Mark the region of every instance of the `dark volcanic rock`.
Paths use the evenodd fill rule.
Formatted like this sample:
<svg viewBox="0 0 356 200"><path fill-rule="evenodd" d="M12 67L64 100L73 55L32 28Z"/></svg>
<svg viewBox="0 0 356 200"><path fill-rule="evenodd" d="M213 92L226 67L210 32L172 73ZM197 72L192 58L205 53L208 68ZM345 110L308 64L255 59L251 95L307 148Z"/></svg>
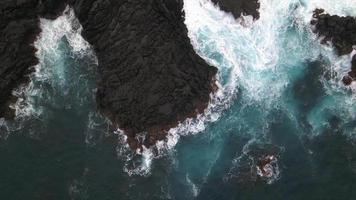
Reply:
<svg viewBox="0 0 356 200"><path fill-rule="evenodd" d="M212 2L218 5L223 10L227 12L229 12L233 14L235 18L238 18L242 15L240 14L247 15L252 15L254 19L258 19L260 17L259 12L260 5L259 0L212 0Z"/></svg>
<svg viewBox="0 0 356 200"><path fill-rule="evenodd" d="M0 99L0 117L3 116L10 100L11 92L29 72L29 67L34 65L38 62L34 55L35 49L32 44L39 32L38 16L54 19L64 8L68 2L73 8L83 27L83 37L94 47L99 63L99 70L97 98L98 108L101 112L110 118L115 125L126 132L130 146L135 149L142 144L149 146L160 140L164 139L168 130L187 118L195 116L206 108L210 99L210 95L214 87L214 79L217 69L208 65L194 51L187 36L187 30L183 22L184 18L182 12L183 0L137 0L133 1L113 0L49 0L45 1L35 0L9 0L0 3L1 12L0 21L0 48L3 64L0 68L0 88L3 92ZM139 141L135 138L139 132L145 135L144 141Z"/></svg>
<svg viewBox="0 0 356 200"><path fill-rule="evenodd" d="M323 38L322 42L324 43L328 41L331 41L336 50L337 54L341 56L342 55L350 54L353 49L353 45L356 45L356 18L350 16L342 17L335 15L331 15L324 13L324 9L315 9L313 17L311 24L315 26L314 32ZM352 60L352 65L351 70L342 80L345 85L350 85L356 77L356 57L354 56Z"/></svg>
<svg viewBox="0 0 356 200"><path fill-rule="evenodd" d="M25 75L29 73L29 67L37 63L37 59L34 55L35 50L33 46L30 45L34 40L39 32L37 15L36 11L37 1L19 1L9 0L0 2L0 58L1 62L0 69L0 89L1 93L0 98L0 117L11 117L12 113L8 106L13 99L11 95L12 90L25 80Z"/></svg>
<svg viewBox="0 0 356 200"><path fill-rule="evenodd" d="M315 26L315 32L320 36L324 36L323 42L331 41L333 45L336 49L338 54L341 55L349 54L352 50L352 46L356 44L356 19L350 16L342 17L335 15L330 15L323 12L325 11L318 9L314 11L312 24Z"/></svg>
<svg viewBox="0 0 356 200"><path fill-rule="evenodd" d="M38 0L2 0L0 3L0 58L1 62L0 69L0 89L1 93L0 98L0 117L12 118L14 112L9 107L9 103L16 101L16 98L11 95L13 89L19 86L19 84L26 82L26 75L30 73L31 71L30 67L38 63L37 59L34 54L36 50L33 46L33 43L40 31L39 24L39 16L54 18L57 16L64 7L64 1L57 2L55 6L51 6L53 2L49 0L40 1Z"/></svg>
<svg viewBox="0 0 356 200"><path fill-rule="evenodd" d="M104 1L98 0L76 0L73 5L84 30L83 35L88 42L93 45L99 61L99 78L97 96L97 100L100 111L110 118L114 124L124 130L129 137L129 144L135 148L138 144L135 136L139 133L144 133L146 138L143 142L147 147L165 138L167 130L188 117L194 117L205 109L209 101L209 95L213 89L214 79L217 69L206 64L194 51L187 36L187 30L183 22L183 15L182 11L183 1L171 0L146 0L126 1L108 0Z"/></svg>
<svg viewBox="0 0 356 200"><path fill-rule="evenodd" d="M352 71L356 71L356 55L354 55L352 59L351 65L352 63L351 69Z"/></svg>

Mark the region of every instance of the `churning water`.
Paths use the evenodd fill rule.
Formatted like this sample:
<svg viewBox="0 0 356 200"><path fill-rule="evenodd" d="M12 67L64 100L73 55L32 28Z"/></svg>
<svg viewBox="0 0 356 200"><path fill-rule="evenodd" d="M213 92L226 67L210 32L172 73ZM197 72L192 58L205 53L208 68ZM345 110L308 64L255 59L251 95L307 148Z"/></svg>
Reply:
<svg viewBox="0 0 356 200"><path fill-rule="evenodd" d="M67 9L61 17L53 21L41 20L42 33L35 44L40 62L32 76L30 84L13 92L20 98L14 106L18 118L13 122L0 120L1 137L8 138L0 143L0 199L60 199L255 199L353 199L356 195L356 149L353 144L356 131L356 84L346 88L341 82L342 77L348 71L352 54L341 57L335 55L330 45L321 45L310 24L314 8L323 8L331 14L356 16L356 0L261 0L260 19L255 21L249 16L244 16L237 20L220 10L208 0L186 0L184 6L189 37L197 53L209 63L219 69L218 79L219 91L212 95L211 103L204 113L196 119L189 119L170 131L167 140L141 152L131 152L125 144L125 137L120 130L115 132L109 129L109 122L97 113L95 107L95 87L97 60L89 45L81 36L81 27L71 10ZM270 160L268 164L258 167L261 160Z"/></svg>

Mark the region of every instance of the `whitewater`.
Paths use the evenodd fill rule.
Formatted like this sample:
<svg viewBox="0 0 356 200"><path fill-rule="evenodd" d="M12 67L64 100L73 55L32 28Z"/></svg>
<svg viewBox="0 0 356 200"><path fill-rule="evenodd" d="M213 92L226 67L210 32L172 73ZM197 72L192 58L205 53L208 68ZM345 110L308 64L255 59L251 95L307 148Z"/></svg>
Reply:
<svg viewBox="0 0 356 200"><path fill-rule="evenodd" d="M67 8L63 15L54 21L41 19L42 32L35 44L38 50L36 54L40 62L30 76L30 83L19 88L13 93L20 99L12 106L16 111L16 121L10 122L0 118L0 129L7 132L0 136L6 138L16 134L22 134L39 141L51 138L53 132L63 133L62 137L73 136L77 142L86 146L80 151L88 157L99 154L90 152L107 148L102 141L113 136L119 139L114 141L115 150L104 152L108 154L115 153L115 160L106 159L111 165L93 161L84 164L96 168L108 178L114 174L122 179L126 189L126 195L133 199L148 199L148 194L153 199L207 199L215 197L227 200L227 196L259 198L259 191L250 196L241 187L235 188L240 184L261 182L260 188L271 186L281 193L287 191L286 187L295 187L299 184L306 185L294 191L305 191L323 182L317 179L305 180L306 176L315 177L321 169L313 156L321 154L319 149L303 142L316 140L326 134L335 131L346 137L347 141L353 140L356 132L356 82L349 86L344 86L341 80L350 68L351 58L356 52L340 57L336 55L331 44L321 44L310 23L315 8L323 8L328 13L343 16L356 16L356 1L352 0L260 0L260 19L254 21L250 15L236 19L230 14L224 12L208 0L184 0L185 23L188 29L188 35L196 52L210 64L220 69L216 78L219 91L211 95L211 101L207 109L195 119L188 119L175 128L170 130L166 140L158 142L154 147L142 151L132 152L126 142L126 137L121 130L111 130L109 121L98 113L95 106L95 84L98 62L91 47L81 36L82 28L71 9ZM81 178L73 180L68 188L75 188L75 195L87 194L88 190L81 186L95 184L86 179L84 172ZM257 167L259 159L267 157L273 160L265 167L266 175ZM271 199L276 192L271 188ZM350 165L356 165L354 160ZM295 177L299 173L301 177Z"/></svg>

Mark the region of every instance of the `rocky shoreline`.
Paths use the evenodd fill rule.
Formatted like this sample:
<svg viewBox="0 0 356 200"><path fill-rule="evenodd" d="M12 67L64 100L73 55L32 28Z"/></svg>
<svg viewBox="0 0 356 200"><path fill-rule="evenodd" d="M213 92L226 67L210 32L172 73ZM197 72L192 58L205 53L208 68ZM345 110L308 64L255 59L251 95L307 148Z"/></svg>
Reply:
<svg viewBox="0 0 356 200"><path fill-rule="evenodd" d="M0 98L0 116L9 119L14 118L14 111L9 108L10 104L15 102L16 98L11 95L12 91L27 81L27 75L32 72L30 67L38 64L33 44L40 32L39 17L54 19L59 16L67 5L73 8L83 28L83 36L93 47L99 62L96 99L98 110L112 121L114 126L123 130L128 137L128 143L134 149L139 148L143 145L148 147L165 138L169 129L176 126L185 119L195 117L206 109L210 100L210 94L216 90L215 77L218 69L209 65L196 54L187 35L187 29L184 23L183 0L146 0L126 1L108 0L104 1L98 0L7 0L0 3L0 29L1 56L3 63L0 69L0 88L3 92ZM212 0L224 10L232 13L237 19L241 14L252 15L256 20L259 16L258 10L259 6L258 0L248 1Z"/></svg>
<svg viewBox="0 0 356 200"><path fill-rule="evenodd" d="M99 63L99 75L97 97L98 109L105 115L110 118L115 125L124 130L128 137L129 144L134 149L142 145L148 146L152 145L158 140L164 139L168 130L187 118L194 117L198 114L203 112L210 100L210 95L215 87L215 77L217 69L209 65L195 53L188 37L182 11L183 1L169 0L144 0L132 2L111 0L107 1L89 0L51 1L27 0L15 1L11 0L0 3L1 14L0 19L1 34L0 41L2 43L0 51L3 64L0 69L0 88L3 92L0 101L0 117L11 119L15 113L9 108L9 104L17 100L11 94L13 90L26 81L26 76L31 72L30 68L38 63L33 43L40 32L39 23L39 17L54 19L63 11L67 4L74 8L75 12L83 27L83 37L94 47ZM137 134L146 136L144 140L138 142Z"/></svg>
<svg viewBox="0 0 356 200"><path fill-rule="evenodd" d="M165 138L169 129L175 127L179 123L190 117L195 117L207 107L210 99L210 95L213 91L217 69L209 65L195 53L188 37L182 10L184 1L168 0L140 0L127 2L87 0L77 0L72 4L79 20L83 27L83 36L93 46L99 61L99 76L97 96L98 109L127 135L130 146L135 149L143 144L148 147ZM137 139L138 135L144 135L144 139Z"/></svg>
<svg viewBox="0 0 356 200"><path fill-rule="evenodd" d="M0 98L0 118L12 119L16 113L9 106L17 101L16 97L12 95L13 90L17 88L22 84L26 84L28 81L28 75L34 71L32 67L38 64L38 60L35 55L36 50L33 44L37 37L41 31L39 18L56 19L62 12L66 5L66 0L60 1L46 0L48 1L30 0L5 0L0 2L0 58L2 62L0 66L0 89L1 93Z"/></svg>
<svg viewBox="0 0 356 200"><path fill-rule="evenodd" d="M343 17L343 16L332 15L325 13L323 9L316 9L314 12L313 19L311 22L312 25L314 25L314 32L320 36L318 37L323 37L322 43L331 42L339 56L346 55L350 54L353 50L353 45L356 45L356 17L347 16ZM349 73L343 77L343 82L345 85L349 85L356 80L356 56L353 56L351 63L351 69Z"/></svg>

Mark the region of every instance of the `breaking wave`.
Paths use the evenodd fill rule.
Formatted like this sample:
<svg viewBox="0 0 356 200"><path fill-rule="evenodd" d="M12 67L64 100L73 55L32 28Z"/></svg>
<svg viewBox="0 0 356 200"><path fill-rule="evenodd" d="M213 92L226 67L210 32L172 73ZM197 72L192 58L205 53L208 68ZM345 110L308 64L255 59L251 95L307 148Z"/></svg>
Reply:
<svg viewBox="0 0 356 200"><path fill-rule="evenodd" d="M312 135L319 135L330 125L329 120L335 116L341 120L345 134L352 136L356 129L352 124L356 117L355 95L356 83L349 87L345 87L340 80L350 67L350 59L353 54L340 57L336 56L331 45L321 45L310 24L314 8L324 8L328 13L342 15L356 15L356 1L347 0L340 3L330 0L261 0L260 19L254 21L251 16L243 16L237 20L230 14L223 12L208 0L184 0L185 22L191 42L197 53L210 64L218 68L217 82L218 88L217 92L211 95L211 101L204 113L195 118L188 119L169 131L166 140L157 142L153 147L133 152L129 149L124 133L118 129L115 133L119 138L117 149L117 156L124 161L124 171L131 176L150 176L153 160L166 156L172 156L180 137L204 132L208 126L214 122L223 128L228 127L238 133L242 133L254 137L265 137L270 130L271 116L275 110L283 110L294 123L299 133L306 133L306 124L312 127ZM35 72L30 75L30 83L13 92L18 98L17 103L11 106L16 110L16 121L11 123L0 119L0 129L13 132L26 128L35 137L39 137L38 130L46 130L46 122L52 114L61 110L74 110L79 113L78 119L84 118L86 138L85 142L90 145L94 145L98 139L109 132L108 123L95 109L95 70L97 60L89 44L81 36L82 28L71 9L67 8L61 16L55 20L41 19L42 32L36 41L35 46L38 50L36 54L40 62L35 68ZM309 67L307 62L322 60L322 73L318 79L322 84L323 93L317 103L307 112L305 121L301 122L300 111L297 105L299 101L288 92ZM280 177L277 156L266 169L273 172L267 182L272 183ZM191 186L194 196L198 195L200 187L187 174L186 181ZM216 122L228 112L231 114L222 122Z"/></svg>
<svg viewBox="0 0 356 200"><path fill-rule="evenodd" d="M100 132L96 129L99 125L103 126L103 118L95 111L95 87L97 59L89 43L81 37L82 28L72 9L67 7L61 16L54 20L40 19L40 27L42 31L34 43L34 47L37 49L36 56L39 60L39 64L33 67L35 72L29 75L30 82L21 86L12 93L18 98L17 102L11 106L15 111L16 115L14 121L4 121L3 126L7 128L7 134L22 131L34 138L41 138L40 134L44 134L52 124L50 124L53 116L60 116L60 113L77 111L78 115L88 119L87 137L89 142L94 132Z"/></svg>
<svg viewBox="0 0 356 200"><path fill-rule="evenodd" d="M211 101L205 112L196 118L188 119L170 130L166 140L158 142L154 147L127 156L131 163L124 168L131 175L149 175L152 162L152 159L159 158L170 153L178 142L180 137L198 133L204 131L208 123L217 121L226 110L238 99L240 107L236 109L234 119L241 122L237 131L244 132L255 137L265 136L269 130L269 117L274 109L285 110L301 133L306 132L298 117L299 111L292 103L296 103L287 91L291 89L291 85L300 78L308 67L305 63L322 59L323 67L323 73L319 81L323 83L326 95L322 99L308 114L307 123L312 126L313 135L319 135L328 125L329 116L335 115L341 118L346 124L356 119L356 108L353 104L355 97L354 92L350 93L348 89L356 90L355 82L350 88L345 87L341 81L342 77L349 70L351 55L340 57L336 56L331 45L320 45L320 39L313 33L311 23L313 11L317 8L323 8L331 14L346 15L356 15L356 2L351 0L338 5L332 1L310 0L291 0L282 2L277 0L261 0L260 19L254 21L251 16L243 16L236 20L231 14L223 12L209 0L203 0L189 1L184 1L185 23L188 29L188 34L197 53L209 63L219 69L217 80L218 90L215 94L211 94ZM269 182L270 184L279 177L278 169ZM327 78L326 74L333 74L332 78ZM255 115L254 121L250 120L251 115ZM345 134L356 131L352 129ZM118 152L123 153L122 146ZM135 159L136 155L142 155Z"/></svg>

